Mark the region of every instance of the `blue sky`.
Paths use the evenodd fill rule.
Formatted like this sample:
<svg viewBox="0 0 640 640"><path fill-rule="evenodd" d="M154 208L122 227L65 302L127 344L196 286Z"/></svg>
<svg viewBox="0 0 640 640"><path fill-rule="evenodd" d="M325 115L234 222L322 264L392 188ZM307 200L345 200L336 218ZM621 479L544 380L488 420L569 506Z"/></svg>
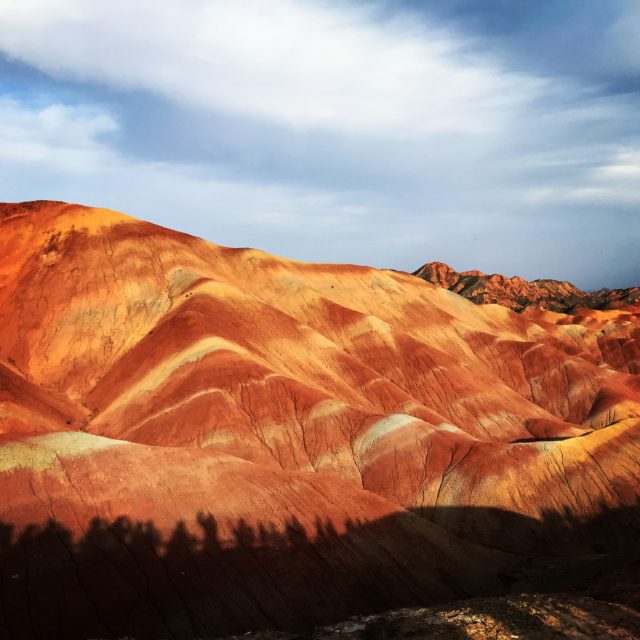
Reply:
<svg viewBox="0 0 640 640"><path fill-rule="evenodd" d="M429 260L442 260L461 270L474 268L511 275L566 278L585 288L640 285L640 2L633 0L466 0L359 2L316 0L56 0L0 0L0 200L60 199L116 209L226 245L251 246L301 260L362 263L411 271Z"/></svg>

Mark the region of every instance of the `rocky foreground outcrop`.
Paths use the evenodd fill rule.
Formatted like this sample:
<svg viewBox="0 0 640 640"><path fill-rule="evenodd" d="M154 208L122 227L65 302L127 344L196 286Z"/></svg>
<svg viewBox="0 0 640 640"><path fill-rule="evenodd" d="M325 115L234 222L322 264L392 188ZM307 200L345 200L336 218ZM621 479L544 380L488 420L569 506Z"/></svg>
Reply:
<svg viewBox="0 0 640 640"><path fill-rule="evenodd" d="M363 267L293 262L251 249L228 249L111 211L48 201L0 207L0 590L0 638L72 638L96 637L175 638L214 637L260 629L301 630L383 610L530 590L570 589L628 563L638 555L640 472L640 318L633 308L564 315L541 310L521 315L498 305L476 306L459 295L406 274Z"/></svg>
<svg viewBox="0 0 640 640"><path fill-rule="evenodd" d="M605 310L620 309L635 307L636 313L640 307L640 287L633 287L625 289L603 289L593 292L584 292L570 282L550 279L541 279L529 281L517 276L509 277L498 274L489 275L476 270L458 272L442 262L430 262L419 268L413 274L427 281L453 291L478 304L498 304L517 311L533 308L571 314L582 308Z"/></svg>
<svg viewBox="0 0 640 640"><path fill-rule="evenodd" d="M578 592L509 595L498 597L468 599L429 607L403 608L365 616L356 616L336 624L295 633L262 630L226 639L263 640L382 640L396 639L447 640L512 640L518 638L525 640L592 640L596 638L635 640L640 637L640 586L638 566L628 565L622 570L610 572L603 578L588 581L587 585Z"/></svg>
<svg viewBox="0 0 640 640"><path fill-rule="evenodd" d="M283 632L258 632L226 639L229 640L331 640L400 640L404 639L437 640L561 640L592 640L596 638L635 640L640 636L640 614L625 607L584 597L565 594L541 595L537 594L495 598L480 598L426 608L400 609L369 616L356 617L338 624L294 634Z"/></svg>

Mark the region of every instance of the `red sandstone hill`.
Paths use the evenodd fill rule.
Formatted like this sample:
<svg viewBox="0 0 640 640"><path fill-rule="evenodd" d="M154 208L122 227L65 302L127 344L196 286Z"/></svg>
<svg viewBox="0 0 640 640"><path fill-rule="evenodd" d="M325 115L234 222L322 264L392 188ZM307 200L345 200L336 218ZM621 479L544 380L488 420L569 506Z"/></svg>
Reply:
<svg viewBox="0 0 640 640"><path fill-rule="evenodd" d="M536 310L521 315L498 305L477 306L457 294L407 274L353 266L294 262L252 249L230 249L110 211L52 202L0 206L0 555L1 579L0 638L208 637L265 628L293 630L387 609L530 589L566 589L635 558L640 527L640 317L635 310L580 311L575 316Z"/></svg>
<svg viewBox="0 0 640 640"><path fill-rule="evenodd" d="M414 272L416 276L457 293L477 304L488 304L495 303L519 311L530 308L534 308L565 313L573 313L582 308L605 310L614 310L632 307L637 313L640 308L640 286L626 289L604 289L594 292L584 292L569 282L550 279L526 280L517 276L507 277L497 274L488 275L477 270L457 272L442 262L432 262L424 265Z"/></svg>

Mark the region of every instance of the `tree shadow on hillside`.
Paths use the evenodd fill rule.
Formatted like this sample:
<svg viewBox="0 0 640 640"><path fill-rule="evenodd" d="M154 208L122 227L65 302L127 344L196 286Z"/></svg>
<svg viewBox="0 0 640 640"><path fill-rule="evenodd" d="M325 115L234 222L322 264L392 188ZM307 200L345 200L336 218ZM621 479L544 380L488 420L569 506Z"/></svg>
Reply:
<svg viewBox="0 0 640 640"><path fill-rule="evenodd" d="M348 522L340 535L330 522L317 522L312 535L293 517L280 529L268 522L253 527L241 519L232 526L232 541L221 539L220 524L211 513L198 513L193 526L180 521L166 537L153 522L137 522L124 515L112 520L94 518L80 539L56 520L18 530L10 523L0 522L0 637L9 639L152 638L190 639L223 636L258 629L302 630L343 620L350 616L512 590L572 588L616 566L638 561L639 509L638 505L605 512L586 523L569 514L546 513L540 521L496 509L446 508L419 513L465 539L518 554L519 569L508 575L498 575L500 587L479 592L468 585L478 583L477 575L466 584L464 572L449 570L434 560L422 537L411 538L407 528L398 528L398 519L414 517L404 513L370 523ZM454 640L468 637L453 624L446 635Z"/></svg>

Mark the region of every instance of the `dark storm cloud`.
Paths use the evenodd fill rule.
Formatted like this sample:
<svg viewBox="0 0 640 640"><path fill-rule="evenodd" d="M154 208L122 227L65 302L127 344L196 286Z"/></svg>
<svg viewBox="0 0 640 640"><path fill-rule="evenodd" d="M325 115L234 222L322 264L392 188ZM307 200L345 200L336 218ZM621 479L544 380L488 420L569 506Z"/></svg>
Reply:
<svg viewBox="0 0 640 640"><path fill-rule="evenodd" d="M539 2L512 0L445 0L441 2L407 2L406 6L459 28L478 38L479 46L496 52L513 66L526 71L552 76L569 76L598 84L603 91L615 93L640 92L640 54L636 41L640 15L640 5L634 0L611 1L607 0L555 0L551 2Z"/></svg>

